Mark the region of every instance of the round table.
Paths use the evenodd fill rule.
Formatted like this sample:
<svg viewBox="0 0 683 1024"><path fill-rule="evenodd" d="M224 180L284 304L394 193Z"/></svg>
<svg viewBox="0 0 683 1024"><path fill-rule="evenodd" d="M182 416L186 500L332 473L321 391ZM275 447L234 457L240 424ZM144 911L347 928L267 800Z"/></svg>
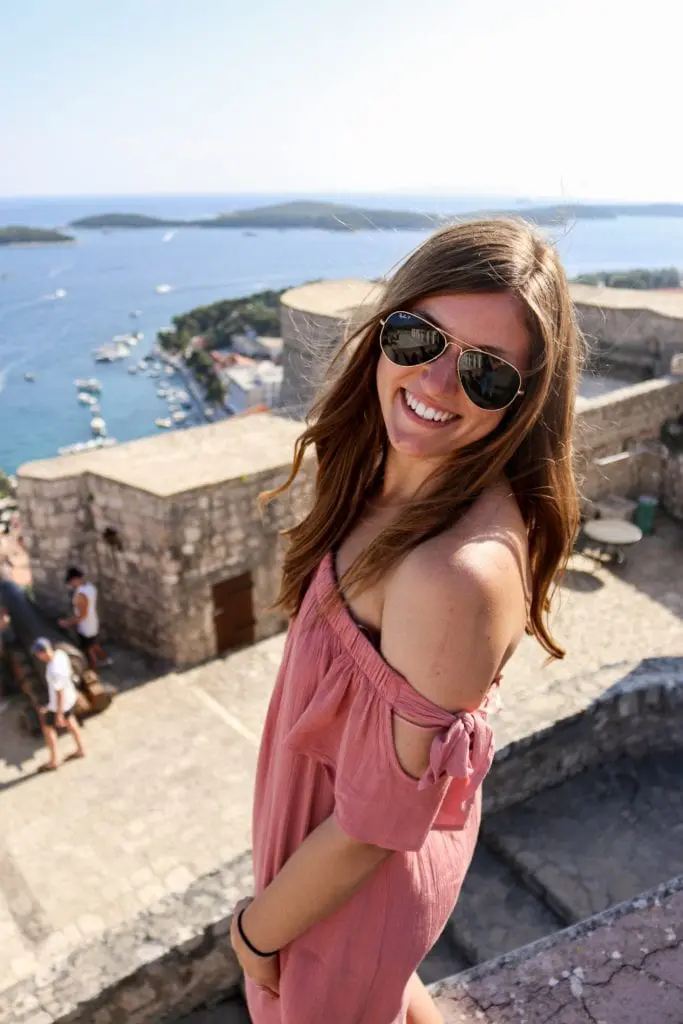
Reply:
<svg viewBox="0 0 683 1024"><path fill-rule="evenodd" d="M629 521L617 519L593 519L584 524L583 531L586 536L597 544L621 564L624 560L623 548L633 545L642 539L643 533L640 527Z"/></svg>

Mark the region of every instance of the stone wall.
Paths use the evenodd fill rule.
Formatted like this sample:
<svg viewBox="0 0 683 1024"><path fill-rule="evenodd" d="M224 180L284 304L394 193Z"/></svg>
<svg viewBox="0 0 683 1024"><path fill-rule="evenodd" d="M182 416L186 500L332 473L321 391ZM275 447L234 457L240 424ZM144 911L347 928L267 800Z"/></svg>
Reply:
<svg viewBox="0 0 683 1024"><path fill-rule="evenodd" d="M320 386L328 363L344 336L345 326L343 321L335 317L312 314L281 305L280 311L281 334L283 342L282 362L284 373L279 405L287 414L299 419L307 413Z"/></svg>
<svg viewBox="0 0 683 1024"><path fill-rule="evenodd" d="M682 1020L681 1007L680 970L682 941L680 933L683 916L683 876L678 876L624 903L618 904L577 924L430 986L446 1024L536 1024L594 1022L598 1024L674 1024Z"/></svg>
<svg viewBox="0 0 683 1024"><path fill-rule="evenodd" d="M612 368L656 376L668 373L672 356L683 351L683 319L666 316L650 310L626 309L603 307L577 302L576 308L579 324L587 339L592 352Z"/></svg>
<svg viewBox="0 0 683 1024"><path fill-rule="evenodd" d="M593 399L580 399L577 406L576 445L579 454L593 459L618 453L640 442L658 438L663 422L683 412L683 377L664 377L619 389Z"/></svg>
<svg viewBox="0 0 683 1024"><path fill-rule="evenodd" d="M261 511L258 505L259 493L276 487L285 477L284 468L277 471L253 475L203 491L186 492L174 498L170 511L170 552L167 570L164 575L164 600L173 662L179 665L192 664L214 656L216 651L212 613L212 585L249 571L252 577L255 624L255 641L262 640L285 627L283 615L272 609L279 587L283 549L279 533L294 524L297 501L306 501L311 478L305 474L298 479L291 493Z"/></svg>
<svg viewBox="0 0 683 1024"><path fill-rule="evenodd" d="M663 506L670 515L679 520L683 521L683 454L670 451L665 451L662 458L663 463L661 495Z"/></svg>
<svg viewBox="0 0 683 1024"><path fill-rule="evenodd" d="M279 533L291 526L308 502L313 477L304 471L288 494L261 512L256 501L261 491L272 489L285 479L288 467L283 467L164 497L91 473L54 480L19 477L19 503L32 564L36 601L54 616L70 612L70 597L63 580L66 566L77 563L99 588L100 613L104 634L177 665L189 665L216 655L212 592L213 584L249 572L252 577L256 641L284 628L284 617L272 609L279 587L283 549Z"/></svg>
<svg viewBox="0 0 683 1024"><path fill-rule="evenodd" d="M559 720L549 727L506 746L497 752L493 765L484 785L484 810L488 815L518 803L585 770L625 754L637 757L649 753L683 748L683 658L660 658L643 661L639 667L604 693L582 713Z"/></svg>
<svg viewBox="0 0 683 1024"><path fill-rule="evenodd" d="M89 504L89 482L83 475L50 481L18 478L18 498L22 524L22 533L31 561L34 596L49 614L58 615L69 611L70 607L68 594L64 582L65 569L71 564L88 564L92 559L93 550Z"/></svg>
<svg viewBox="0 0 683 1024"><path fill-rule="evenodd" d="M683 378L670 376L648 381L617 390L596 398L579 400L575 433L576 459L582 496L589 504L612 494L635 498L644 493L663 498L666 471L666 454L659 442L660 431L665 420L676 417L683 409Z"/></svg>
<svg viewBox="0 0 683 1024"><path fill-rule="evenodd" d="M238 900L252 892L251 856L245 855L193 883L185 892L168 897L127 923L84 945L0 995L0 1024L157 1024L178 1017L207 1002L230 994L238 988L241 973L228 939L232 910Z"/></svg>

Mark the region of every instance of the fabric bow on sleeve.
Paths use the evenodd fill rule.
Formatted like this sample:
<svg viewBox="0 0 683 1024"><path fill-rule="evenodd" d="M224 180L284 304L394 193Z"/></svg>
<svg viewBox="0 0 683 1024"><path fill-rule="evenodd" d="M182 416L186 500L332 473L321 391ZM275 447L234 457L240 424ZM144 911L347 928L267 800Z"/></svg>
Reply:
<svg viewBox="0 0 683 1024"><path fill-rule="evenodd" d="M448 728L435 736L431 744L429 765L419 782L418 789L423 790L449 776L452 781L442 809L448 819L464 822L476 792L489 770L494 756L493 732L484 714L477 712L466 712L459 715Z"/></svg>

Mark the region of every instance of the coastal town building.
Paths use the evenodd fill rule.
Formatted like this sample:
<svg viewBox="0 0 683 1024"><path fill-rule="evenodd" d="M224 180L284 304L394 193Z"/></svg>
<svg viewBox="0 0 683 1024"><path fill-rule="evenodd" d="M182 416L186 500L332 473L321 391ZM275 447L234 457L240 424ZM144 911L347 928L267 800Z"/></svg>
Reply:
<svg viewBox="0 0 683 1024"><path fill-rule="evenodd" d="M283 340L279 337L260 336L254 330L243 334L233 335L231 341L231 346L234 351L248 357L256 359L267 360L276 363L280 361L283 348Z"/></svg>
<svg viewBox="0 0 683 1024"><path fill-rule="evenodd" d="M240 365L227 368L221 375L227 387L225 403L228 410L235 414L239 414L251 408L262 405L275 409L280 403L280 395L284 372L283 368L265 359L251 365Z"/></svg>

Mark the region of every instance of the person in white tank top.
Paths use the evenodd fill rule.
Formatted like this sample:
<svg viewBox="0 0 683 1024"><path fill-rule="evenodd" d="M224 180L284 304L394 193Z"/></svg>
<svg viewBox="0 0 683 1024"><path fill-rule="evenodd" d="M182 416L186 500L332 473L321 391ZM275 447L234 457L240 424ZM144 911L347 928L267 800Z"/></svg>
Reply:
<svg viewBox="0 0 683 1024"><path fill-rule="evenodd" d="M45 679L48 691L48 704L39 709L40 723L50 756L48 761L39 767L38 772L52 771L57 769L61 763L58 745L57 729L67 729L74 740L75 750L66 760L85 757L85 752L80 727L75 713L77 696L70 659L65 651L54 648L51 642L44 636L34 640L31 650L35 657L45 665Z"/></svg>
<svg viewBox="0 0 683 1024"><path fill-rule="evenodd" d="M112 663L101 646L99 636L98 594L95 585L87 581L82 570L76 567L69 567L64 580L73 592L72 600L74 613L72 617L59 620L59 624L62 628L75 627L77 631L80 645L84 652L92 669L96 670Z"/></svg>

